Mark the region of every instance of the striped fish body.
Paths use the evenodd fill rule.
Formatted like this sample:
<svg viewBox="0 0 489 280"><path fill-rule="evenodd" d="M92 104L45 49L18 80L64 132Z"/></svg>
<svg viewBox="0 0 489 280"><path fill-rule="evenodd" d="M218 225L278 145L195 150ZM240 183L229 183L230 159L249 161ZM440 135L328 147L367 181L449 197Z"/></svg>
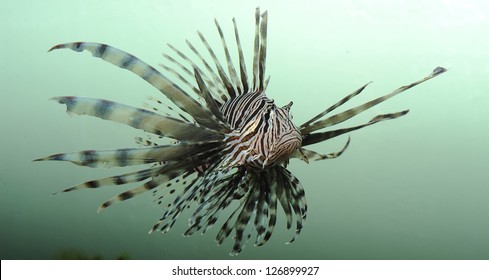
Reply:
<svg viewBox="0 0 489 280"><path fill-rule="evenodd" d="M137 187L122 192L101 204L99 210L149 191L153 193L155 202L165 207L163 214L150 230L164 233L170 230L182 212L189 208L193 210L185 236L198 232L205 233L216 224L221 223L215 241L221 245L231 234L234 244L230 254L239 254L253 234L258 247L270 240L277 221L277 209L281 208L285 215L287 229L295 228L291 243L300 235L307 216L307 206L304 189L297 178L287 168L288 161L293 157L307 162L335 158L341 155L350 144L350 138L340 151L322 154L305 147L387 120L395 119L406 114L407 110L375 116L369 122L346 128L323 130L341 123L396 95L446 72L445 68L437 67L428 76L360 105L332 115L329 114L362 92L368 84L346 96L300 126L295 126L290 115L291 103L279 108L265 93L269 79L265 75L268 14L257 9L255 15L255 32L253 48L252 76L249 80L236 22L233 18L239 66L234 67L226 40L219 24L215 21L226 59L226 66L222 65L202 34L197 34L213 61L207 61L192 43L186 42L196 59L192 59L170 44L173 55L164 54L171 66L161 65L168 74L175 76L179 84L135 56L105 44L78 42L56 45L50 50L69 49L77 52L88 51L94 56L137 75L165 96L176 108L166 105L165 110L175 112L172 116L152 107L148 110L101 99L67 96L52 98L57 102L65 105L69 113L91 116L126 125L163 138L171 138L171 144L161 145L152 140L136 139L143 147L99 151L89 150L71 153L60 153L41 158L34 161L68 161L81 166L102 167L144 165L142 170L84 182L65 189L62 193L78 190L139 183ZM226 216L222 212L229 207L232 213ZM155 101L162 106L160 100Z"/></svg>
<svg viewBox="0 0 489 280"><path fill-rule="evenodd" d="M230 100L223 105L221 111L233 130L225 136L226 149L225 152L226 156L223 162L223 166L243 166L248 169L261 169L278 164L282 164L287 161L294 152L301 147L302 137L299 129L292 122L289 113L292 103L281 108L277 107L271 99L267 98L263 92L249 92Z"/></svg>

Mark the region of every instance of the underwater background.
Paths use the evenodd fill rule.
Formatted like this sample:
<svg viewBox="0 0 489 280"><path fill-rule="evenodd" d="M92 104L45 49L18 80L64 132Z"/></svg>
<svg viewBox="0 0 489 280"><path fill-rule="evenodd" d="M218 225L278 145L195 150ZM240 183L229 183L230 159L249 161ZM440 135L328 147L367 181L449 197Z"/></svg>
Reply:
<svg viewBox="0 0 489 280"><path fill-rule="evenodd" d="M292 159L289 170L302 181L308 201L308 217L301 235L293 244L285 245L294 234L286 229L282 211L270 242L254 249L251 241L237 259L489 259L489 109L489 1L225 1L54 1L8 1L0 4L0 76L1 86L0 119L2 144L0 148L0 259L98 258L165 259L228 259L233 240L227 240L221 247L215 244L216 227L203 236L199 234L184 238L181 234L186 229L188 213L179 219L174 228L163 236L158 232L148 235L148 231L164 211L146 194L96 213L99 204L121 191L117 186L96 190L85 190L54 196L50 195L77 183L118 173L119 169L94 169L63 162L31 162L37 158L60 152L135 147L134 137L146 135L129 127L91 117L66 115L64 106L49 100L53 96L73 95L108 99L140 107L149 96L165 98L136 75L90 56L66 50L47 52L54 44L76 41L102 42L123 49L156 67L165 60L161 54L170 50L167 42L188 53L185 38L198 45L197 28L218 51L221 43L213 22L217 18L230 42L233 36L232 17L236 18L245 55L250 66L254 28L254 11L257 6L269 12L267 70L271 78L266 94L281 106L293 101L294 123L301 124L367 82L374 81L348 107L360 104L428 75L437 66L447 67L449 71L349 120L344 126L364 123L376 115L410 109L407 116L351 133L350 147L337 159L309 163ZM325 153L340 150L348 136L342 136L319 145L314 149Z"/></svg>

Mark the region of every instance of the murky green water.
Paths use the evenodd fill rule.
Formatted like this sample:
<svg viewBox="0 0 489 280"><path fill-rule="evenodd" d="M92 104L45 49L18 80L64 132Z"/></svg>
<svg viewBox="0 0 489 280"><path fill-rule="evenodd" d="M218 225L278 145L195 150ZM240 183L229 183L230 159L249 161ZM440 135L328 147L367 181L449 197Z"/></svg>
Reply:
<svg viewBox="0 0 489 280"><path fill-rule="evenodd" d="M378 114L412 109L407 116L351 133L352 141L347 151L338 159L308 164L294 160L289 168L301 181L306 190L309 205L306 225L300 238L292 245L284 245L293 234L285 230L282 214L270 242L259 248L248 245L236 259L489 259L489 243L488 128L489 78L489 5L484 1L310 1L250 1L120 1L49 1L9 1L0 6L2 101L0 105L2 134L0 177L0 223L0 258L5 259L52 259L77 249L89 256L116 258L121 255L135 259L226 259L233 243L229 240L219 247L214 243L215 229L204 236L181 237L186 225L186 216L166 235L146 233L163 211L154 205L149 194L96 213L98 205L119 191L116 187L95 191L83 191L56 196L49 195L77 183L118 173L115 169L92 169L59 162L32 163L33 159L55 153L91 149L105 149L135 146L134 137L143 135L131 128L93 118L66 115L64 107L48 99L54 96L70 95L103 98L139 106L150 96L158 96L158 92L135 75L89 56L68 51L46 52L54 44L75 41L103 42L123 49L155 66L164 60L160 53L169 51L166 42L185 50L185 38L197 43L196 29L201 30L213 45L221 45L212 19L218 18L226 34L232 39L232 17L236 17L250 67L255 6L269 11L267 70L271 77L267 94L281 106L293 100L294 121L299 125L368 81L374 81L351 106L360 104L427 75L437 66L448 67L450 71L350 120L349 125L361 124ZM344 136L314 148L326 152L340 149L348 137Z"/></svg>

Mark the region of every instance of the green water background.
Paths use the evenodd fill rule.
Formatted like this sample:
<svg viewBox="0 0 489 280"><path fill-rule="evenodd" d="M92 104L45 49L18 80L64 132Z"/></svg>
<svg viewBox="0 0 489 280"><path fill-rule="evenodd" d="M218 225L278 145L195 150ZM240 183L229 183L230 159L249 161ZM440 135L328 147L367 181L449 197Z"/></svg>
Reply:
<svg viewBox="0 0 489 280"><path fill-rule="evenodd" d="M267 73L272 76L267 93L279 106L293 101L294 122L300 124L367 82L374 81L351 106L359 104L423 77L437 66L448 67L450 71L350 120L349 125L360 124L379 114L411 109L407 116L352 133L352 141L347 151L338 159L307 164L293 160L289 168L301 181L306 191L309 207L307 222L300 238L294 244L284 245L294 234L286 230L282 214L270 243L255 249L251 242L236 259L489 259L488 113L489 97L489 5L486 1L134 1L4 1L0 7L0 80L2 86L0 108L1 139L0 180L0 258L5 259L51 259L70 249L111 259L123 253L134 259L227 259L233 243L229 240L219 247L214 242L216 228L203 236L181 237L186 225L186 216L166 235L146 233L164 211L152 203L149 194L96 213L99 204L120 191L118 187L94 191L83 191L56 196L49 195L77 183L118 173L116 169L92 169L59 162L32 163L32 159L59 152L134 147L134 137L142 134L131 128L93 118L66 115L64 107L48 99L54 96L70 95L103 98L139 106L150 96L160 95L137 76L84 54L64 50L48 53L48 49L55 44L74 41L103 42L123 49L156 66L165 59L160 54L169 51L166 42L186 51L185 38L198 44L198 28L219 51L220 42L212 19L218 18L229 41L233 40L232 17L237 19L248 64L250 68L255 6L269 11ZM346 135L314 147L321 152L337 151L346 142Z"/></svg>

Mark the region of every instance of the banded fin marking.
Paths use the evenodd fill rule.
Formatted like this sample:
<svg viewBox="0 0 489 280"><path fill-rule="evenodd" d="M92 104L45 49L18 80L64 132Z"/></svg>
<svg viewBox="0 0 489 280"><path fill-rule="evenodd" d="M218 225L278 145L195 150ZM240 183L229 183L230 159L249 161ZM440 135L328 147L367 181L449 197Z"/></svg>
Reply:
<svg viewBox="0 0 489 280"><path fill-rule="evenodd" d="M185 141L194 141L199 138L199 141L209 141L222 139L223 135L213 130L202 128L190 123L187 123L177 119L160 115L150 111L129 106L114 102L101 99L69 96L52 98L60 104L65 104L68 112L80 115L89 115L112 121L117 122L158 135Z"/></svg>
<svg viewBox="0 0 489 280"><path fill-rule="evenodd" d="M296 151L293 155L293 157L300 158L307 162L310 161L315 161L329 159L333 159L338 157L342 155L349 145L351 139L349 136L348 139L346 143L340 151L330 153L326 154L321 154L314 151L303 148L299 149L302 151Z"/></svg>
<svg viewBox="0 0 489 280"><path fill-rule="evenodd" d="M205 151L216 144L211 142L209 143L182 144L174 145L164 145L141 148L130 148L111 150L101 150L97 151L93 150L87 150L78 152L57 154L34 160L35 161L69 161L80 166L97 167L121 167L142 164L175 161L181 160L187 158L189 154L196 154Z"/></svg>
<svg viewBox="0 0 489 280"><path fill-rule="evenodd" d="M208 128L218 130L218 131L223 129L209 111L203 107L175 84L169 80L162 74L154 68L133 55L111 46L97 43L81 42L60 44L52 47L49 51L66 48L71 49L77 52L88 51L93 55L121 68L126 69L141 77L165 95L177 106L185 112L193 116L196 122Z"/></svg>
<svg viewBox="0 0 489 280"><path fill-rule="evenodd" d="M224 35L224 34L217 20L215 20L215 24L221 39L222 45L225 55L228 68L228 71L233 87L237 89L237 91L236 95L244 93L243 90L241 83L238 82L238 78L236 70L234 67L229 51Z"/></svg>
<svg viewBox="0 0 489 280"><path fill-rule="evenodd" d="M97 210L97 212L101 212L104 209L115 204L132 198L143 193L156 188L165 182L181 175L181 171L184 169L177 169L165 171L165 166L159 170L164 174L159 174L147 182L140 186L130 190L121 193L115 196L101 204Z"/></svg>
<svg viewBox="0 0 489 280"><path fill-rule="evenodd" d="M64 193L82 189L90 189L99 188L107 186L118 185L122 185L130 183L139 182L147 179L158 174L160 168L151 168L119 175L107 177L105 178L94 180L89 181L76 185L53 194L53 195L57 195L61 193Z"/></svg>
<svg viewBox="0 0 489 280"><path fill-rule="evenodd" d="M314 131L327 127L338 124L349 119L374 106L396 95L409 89L433 78L447 71L446 69L441 67L437 67L427 76L417 81L405 86L403 86L386 95L377 98L358 106L327 118L323 120L317 121L305 127L301 128L301 133L305 135Z"/></svg>
<svg viewBox="0 0 489 280"><path fill-rule="evenodd" d="M267 28L268 14L266 10L261 16L260 35L260 40L259 63L259 86L258 90L264 91L268 82L265 82L265 73L266 59L267 37Z"/></svg>
<svg viewBox="0 0 489 280"><path fill-rule="evenodd" d="M343 134L369 126L381 121L389 120L397 118L406 115L410 110L405 110L399 112L387 114L378 115L369 121L368 123L352 127L323 132L317 133L308 134L303 138L302 145L303 147L309 145L321 142L338 136Z"/></svg>
<svg viewBox="0 0 489 280"><path fill-rule="evenodd" d="M238 52L239 59L240 73L241 80L243 92L244 93L248 92L249 90L248 78L247 73L244 57L242 48L239 36L237 25L235 18L233 18L233 21L235 36Z"/></svg>
<svg viewBox="0 0 489 280"><path fill-rule="evenodd" d="M191 43L190 41L186 40L186 44L190 49L198 58L202 63L209 74L212 76L214 85L215 85L221 95L220 98L221 99L223 103L229 100L230 96L225 85L206 60ZM197 65L187 58L186 61L187 61L192 64L191 65L199 70L201 74L204 73L201 69L199 69ZM185 59L187 57L177 50L174 51L178 51L178 54L182 56L181 57ZM208 79L204 74L203 78L210 81L210 79Z"/></svg>
<svg viewBox="0 0 489 280"><path fill-rule="evenodd" d="M340 106L344 104L351 99L362 92L371 82L369 82L354 92L348 95L322 112L311 119L300 126L301 130L301 131L307 127L311 124Z"/></svg>
<svg viewBox="0 0 489 280"><path fill-rule="evenodd" d="M236 93L235 87L230 80L224 70L217 57L207 41L201 32L198 32L198 35L204 45L209 53L216 67L220 78L225 87L226 88L230 98L235 98L237 94Z"/></svg>

